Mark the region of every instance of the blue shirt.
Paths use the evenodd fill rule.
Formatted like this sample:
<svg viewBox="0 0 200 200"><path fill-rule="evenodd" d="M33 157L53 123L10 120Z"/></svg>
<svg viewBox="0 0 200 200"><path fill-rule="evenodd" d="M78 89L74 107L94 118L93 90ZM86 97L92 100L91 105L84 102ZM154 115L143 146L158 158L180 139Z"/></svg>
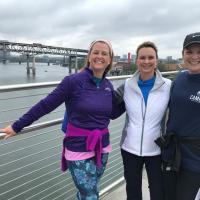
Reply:
<svg viewBox="0 0 200 200"><path fill-rule="evenodd" d="M99 87L102 80L102 78L93 77L93 80L97 87Z"/></svg>
<svg viewBox="0 0 200 200"><path fill-rule="evenodd" d="M142 92L145 103L146 106L147 102L147 101L150 90L152 89L155 81L155 76L152 78L144 81L140 79L138 81L138 85L141 90L141 92Z"/></svg>

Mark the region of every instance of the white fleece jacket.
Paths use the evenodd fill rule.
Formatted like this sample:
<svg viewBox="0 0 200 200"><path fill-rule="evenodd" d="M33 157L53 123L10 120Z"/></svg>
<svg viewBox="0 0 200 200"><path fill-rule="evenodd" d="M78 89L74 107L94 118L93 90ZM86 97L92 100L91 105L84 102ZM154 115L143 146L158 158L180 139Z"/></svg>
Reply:
<svg viewBox="0 0 200 200"><path fill-rule="evenodd" d="M159 147L155 144L154 140L161 135L161 122L165 114L169 99L171 83L171 80L164 78L158 70L156 70L156 77L154 85L149 94L147 102L147 105L145 105L144 99L141 91L139 87L137 82L139 78L139 70L130 78L126 80L124 87L124 100L126 108L126 120L122 135L121 144L121 148L126 151L139 156L152 156L159 155L161 152Z"/></svg>

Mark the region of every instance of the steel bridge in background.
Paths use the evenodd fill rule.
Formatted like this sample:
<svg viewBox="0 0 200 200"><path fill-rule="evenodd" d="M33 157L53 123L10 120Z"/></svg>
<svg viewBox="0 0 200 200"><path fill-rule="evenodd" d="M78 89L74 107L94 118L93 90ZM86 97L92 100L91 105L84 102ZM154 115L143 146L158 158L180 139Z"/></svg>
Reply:
<svg viewBox="0 0 200 200"><path fill-rule="evenodd" d="M5 56L7 52L13 52L26 55L27 61L27 74L30 74L30 70L32 70L32 73L35 74L35 56L38 55L46 54L51 55L59 55L64 56L64 64L66 64L66 61L68 57L69 69L69 73L71 73L71 65L72 59L76 58L75 59L75 71L77 71L78 58L81 57L86 57L88 50L82 49L72 48L58 47L40 44L41 43L34 43L30 44L26 43L21 43L11 42L4 40L0 40L0 52L1 50ZM32 59L32 66L29 65L30 59L31 57ZM3 62L6 62L6 59L4 59Z"/></svg>

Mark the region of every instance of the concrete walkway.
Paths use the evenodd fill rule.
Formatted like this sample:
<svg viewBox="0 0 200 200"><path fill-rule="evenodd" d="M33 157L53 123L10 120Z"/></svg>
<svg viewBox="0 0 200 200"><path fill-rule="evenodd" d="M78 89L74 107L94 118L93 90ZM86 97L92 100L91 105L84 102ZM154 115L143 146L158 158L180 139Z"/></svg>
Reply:
<svg viewBox="0 0 200 200"><path fill-rule="evenodd" d="M102 197L101 200L126 200L126 197L125 184L122 184L122 185L116 188L116 189ZM150 200L149 193L148 185L148 181L147 178L146 173L144 173L143 178L142 188L143 196L143 200ZM200 188L199 191L195 199L196 200L200 200Z"/></svg>
<svg viewBox="0 0 200 200"><path fill-rule="evenodd" d="M125 184L123 184L117 188L113 191L101 198L101 200L126 200L126 197ZM145 172L144 174L143 177L142 189L143 195L143 200L150 200L149 194L148 183L147 177Z"/></svg>

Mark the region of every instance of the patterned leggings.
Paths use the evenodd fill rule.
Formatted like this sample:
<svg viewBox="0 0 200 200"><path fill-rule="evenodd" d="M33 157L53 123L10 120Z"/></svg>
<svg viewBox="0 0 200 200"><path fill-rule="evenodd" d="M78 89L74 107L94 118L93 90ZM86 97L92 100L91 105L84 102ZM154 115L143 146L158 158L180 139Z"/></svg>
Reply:
<svg viewBox="0 0 200 200"><path fill-rule="evenodd" d="M74 182L78 190L77 195L77 200L98 200L99 198L98 183L105 170L106 165L108 158L108 153L104 153L103 155L102 153L102 163L101 168L98 168L96 164L95 157L90 158L85 160L72 161L68 161L68 166Z"/></svg>

